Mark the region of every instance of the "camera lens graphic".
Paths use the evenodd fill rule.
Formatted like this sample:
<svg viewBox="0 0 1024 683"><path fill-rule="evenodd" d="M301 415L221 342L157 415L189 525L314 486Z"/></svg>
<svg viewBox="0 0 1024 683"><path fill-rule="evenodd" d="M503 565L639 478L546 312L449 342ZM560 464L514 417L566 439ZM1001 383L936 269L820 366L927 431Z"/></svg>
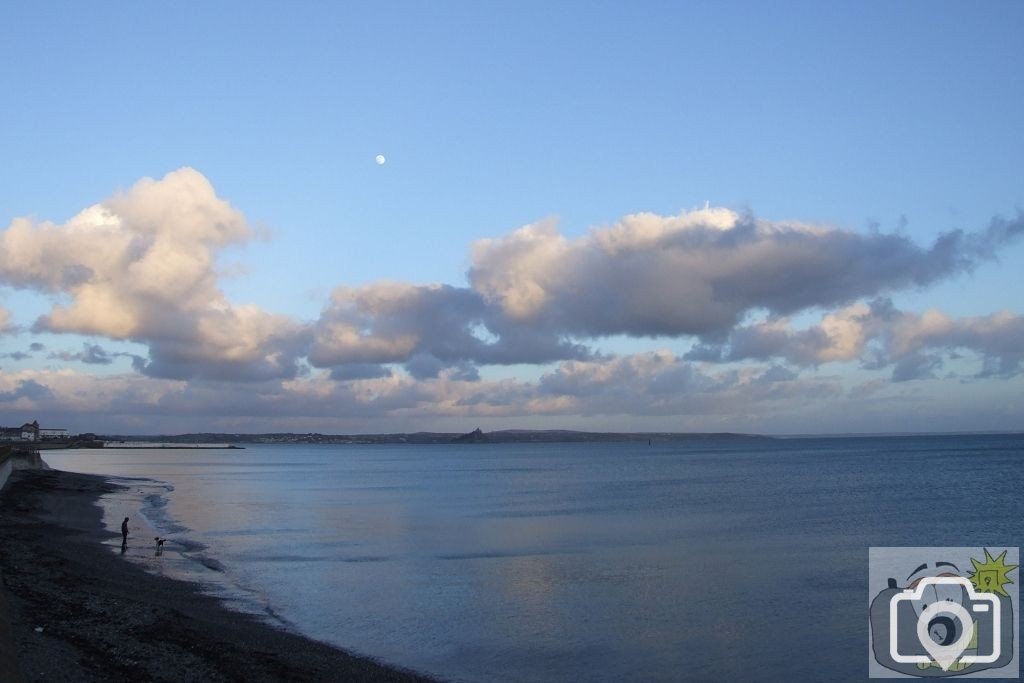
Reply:
<svg viewBox="0 0 1024 683"><path fill-rule="evenodd" d="M920 642L927 652L946 669L964 652L974 635L973 621L967 610L959 602L939 601L927 606L922 612L917 622L917 635ZM941 641L932 636L933 628L937 634L941 636ZM959 621L960 629L956 628Z"/></svg>
<svg viewBox="0 0 1024 683"><path fill-rule="evenodd" d="M872 599L870 612L872 660L886 669L916 677L973 675L986 669L1001 668L1013 663L1016 641L1013 599L976 589L972 579L945 571L944 566L956 567L948 562L936 562L937 570L923 564L909 576L910 586L900 588L897 579L888 578L888 586ZM926 570L939 575L913 578ZM933 670L932 665L941 668L941 672Z"/></svg>
<svg viewBox="0 0 1024 683"><path fill-rule="evenodd" d="M957 628L957 620L949 616L941 615L932 619L928 623L927 630L933 641L942 646L947 646L951 644L956 640Z"/></svg>

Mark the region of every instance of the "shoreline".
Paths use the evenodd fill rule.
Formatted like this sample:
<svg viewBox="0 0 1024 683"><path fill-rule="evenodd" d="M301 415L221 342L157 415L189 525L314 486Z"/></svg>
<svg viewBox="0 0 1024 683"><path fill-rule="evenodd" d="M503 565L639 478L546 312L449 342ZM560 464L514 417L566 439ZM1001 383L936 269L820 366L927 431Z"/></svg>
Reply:
<svg viewBox="0 0 1024 683"><path fill-rule="evenodd" d="M13 474L0 499L0 654L12 644L25 681L59 680L78 681L314 681L329 680L423 682L433 680L266 624L251 616L228 609L217 599L203 594L197 585L148 573L143 568L111 552L104 542L117 537L103 528L98 496L123 488L104 477L52 470L27 470ZM1 642L9 627L8 643Z"/></svg>

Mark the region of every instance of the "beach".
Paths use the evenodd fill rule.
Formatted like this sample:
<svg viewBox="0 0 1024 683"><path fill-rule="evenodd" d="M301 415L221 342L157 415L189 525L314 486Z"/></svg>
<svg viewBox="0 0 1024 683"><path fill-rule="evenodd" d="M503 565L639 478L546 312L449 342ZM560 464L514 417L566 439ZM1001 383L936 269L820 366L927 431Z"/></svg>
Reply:
<svg viewBox="0 0 1024 683"><path fill-rule="evenodd" d="M196 585L150 574L111 551L107 545L114 536L103 528L97 497L119 488L103 477L52 470L16 472L0 496L0 564L3 586L0 592L0 678L6 681L100 681L427 681L424 677L345 652L325 644L275 628L246 615L227 610L217 599L202 594ZM129 543L146 543L143 539L129 538Z"/></svg>

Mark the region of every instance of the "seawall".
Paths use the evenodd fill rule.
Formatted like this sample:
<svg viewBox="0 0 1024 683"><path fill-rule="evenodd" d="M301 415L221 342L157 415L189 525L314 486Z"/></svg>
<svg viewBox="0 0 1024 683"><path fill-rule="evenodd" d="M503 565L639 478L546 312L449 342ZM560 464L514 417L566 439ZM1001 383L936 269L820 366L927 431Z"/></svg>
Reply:
<svg viewBox="0 0 1024 683"><path fill-rule="evenodd" d="M15 449L11 447L0 448L0 490L1 492L12 472L23 469L45 469L48 468L37 451L24 451Z"/></svg>
<svg viewBox="0 0 1024 683"><path fill-rule="evenodd" d="M17 648L11 631L9 611L2 574L0 574L0 680L12 683L20 683L24 680L17 662ZM3 489L12 473L17 470L26 469L49 469L38 452L29 452L17 450L9 446L0 447L0 495L3 495Z"/></svg>

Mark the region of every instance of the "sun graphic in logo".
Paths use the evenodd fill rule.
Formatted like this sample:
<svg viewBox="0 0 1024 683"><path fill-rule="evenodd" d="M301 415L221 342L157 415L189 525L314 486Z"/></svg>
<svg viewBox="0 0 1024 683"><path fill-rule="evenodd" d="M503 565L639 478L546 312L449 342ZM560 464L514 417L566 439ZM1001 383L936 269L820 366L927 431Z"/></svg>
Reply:
<svg viewBox="0 0 1024 683"><path fill-rule="evenodd" d="M984 549L985 561L980 562L974 558L970 558L975 570L969 573L970 580L978 592L995 593L1003 596L1010 597L1003 586L1015 583L1008 578L1008 573L1020 565L1006 565L1004 559L1007 553L1006 549L996 558L992 557L987 548Z"/></svg>

